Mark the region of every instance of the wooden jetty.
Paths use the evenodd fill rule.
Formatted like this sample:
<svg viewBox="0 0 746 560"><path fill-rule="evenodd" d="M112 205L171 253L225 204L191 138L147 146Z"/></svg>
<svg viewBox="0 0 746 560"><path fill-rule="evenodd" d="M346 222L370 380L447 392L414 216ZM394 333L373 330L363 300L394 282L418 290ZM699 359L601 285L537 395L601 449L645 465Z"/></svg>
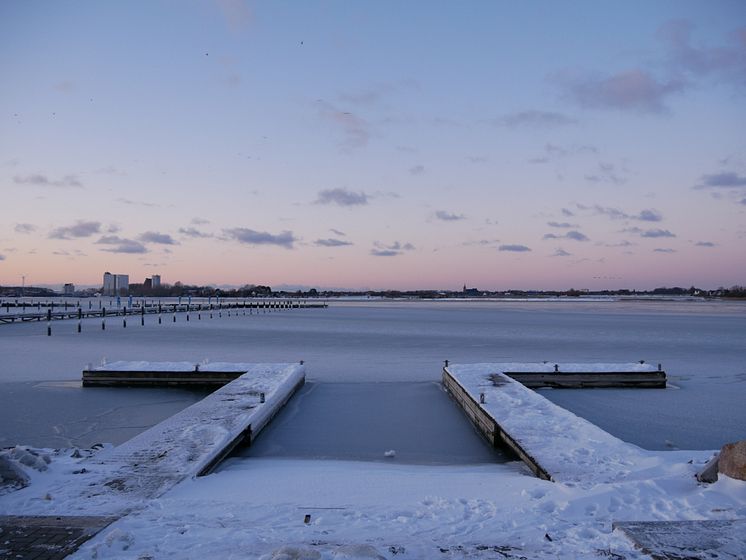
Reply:
<svg viewBox="0 0 746 560"><path fill-rule="evenodd" d="M98 482L81 489L83 498L115 493L141 499L156 498L185 478L209 474L237 445L249 445L260 432L305 382L305 367L301 364L234 364L233 369L244 373L205 398L117 447L101 452L81 464L92 470L97 469L104 473ZM142 363L134 362L136 369L142 369ZM156 362L152 369L159 369ZM227 364L220 364L226 370Z"/></svg>
<svg viewBox="0 0 746 560"><path fill-rule="evenodd" d="M5 304L5 312L0 314L0 324L5 324L21 322L98 318L160 314L214 312L237 310L245 310L261 312L290 309L309 309L328 308L328 303L320 301L290 300L282 299L259 299L261 300L230 301L211 304L197 303L193 304L187 303L134 302L132 306L109 307L101 306L97 308L92 306L88 307L64 303L28 306L30 310L26 311L24 306L21 312L17 312L18 306L14 305L14 311L10 312L10 307Z"/></svg>
<svg viewBox="0 0 746 560"><path fill-rule="evenodd" d="M667 376L660 363L656 366L642 362L633 363L605 364L585 364L581 363L561 364L543 362L541 363L514 363L498 364L500 372L530 388L666 388Z"/></svg>
<svg viewBox="0 0 746 560"><path fill-rule="evenodd" d="M443 385L472 421L478 430L492 445L508 447L525 463L534 475L545 480L591 484L623 480L631 472L630 464L646 464L648 457L642 449L622 441L589 422L554 404L544 397L501 372L505 364L452 365L443 368Z"/></svg>
<svg viewBox="0 0 746 560"><path fill-rule="evenodd" d="M137 387L166 387L170 386L193 387L221 387L243 375L247 372L251 364L222 363L209 363L203 364L188 362L113 362L99 367L90 367L82 371L82 386L87 387L114 387L118 386Z"/></svg>

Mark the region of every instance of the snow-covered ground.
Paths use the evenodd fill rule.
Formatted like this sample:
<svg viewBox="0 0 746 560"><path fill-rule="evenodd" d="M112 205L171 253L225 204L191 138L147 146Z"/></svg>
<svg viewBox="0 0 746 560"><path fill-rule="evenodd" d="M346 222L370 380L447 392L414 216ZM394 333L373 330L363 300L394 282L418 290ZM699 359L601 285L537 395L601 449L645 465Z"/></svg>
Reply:
<svg viewBox="0 0 746 560"><path fill-rule="evenodd" d="M746 518L746 483L723 477L713 485L698 485L693 475L710 453L674 451L657 453L661 459L640 478L588 487L543 481L529 475L521 463L448 466L399 465L394 458L385 463L278 459L230 459L221 471L200 479L189 479L101 532L74 555L73 559L130 558L273 558L361 559L366 558L528 558L532 559L611 558L650 558L635 550L625 536L611 529L612 521L720 519ZM45 472L32 471L32 485L26 490L0 497L1 513L17 513L19 507L31 507L35 501L56 501L51 490L59 479L86 475L73 473L81 467L68 453L53 454ZM67 505L58 504L60 514Z"/></svg>

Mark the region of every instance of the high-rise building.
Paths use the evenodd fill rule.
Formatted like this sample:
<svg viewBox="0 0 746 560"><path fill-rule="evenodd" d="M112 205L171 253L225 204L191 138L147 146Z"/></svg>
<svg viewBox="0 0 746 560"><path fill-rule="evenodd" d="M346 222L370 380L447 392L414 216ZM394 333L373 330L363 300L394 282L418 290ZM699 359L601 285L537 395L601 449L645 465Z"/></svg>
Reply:
<svg viewBox="0 0 746 560"><path fill-rule="evenodd" d="M129 276L124 274L112 274L109 272L105 272L103 276L103 295L109 296L122 295L127 295L129 291Z"/></svg>
<svg viewBox="0 0 746 560"><path fill-rule="evenodd" d="M63 289L63 295L66 296L73 296L75 291L75 287L73 283L65 283Z"/></svg>
<svg viewBox="0 0 746 560"><path fill-rule="evenodd" d="M152 288L159 288L161 284L161 279L160 275L152 275L151 280L152 278Z"/></svg>

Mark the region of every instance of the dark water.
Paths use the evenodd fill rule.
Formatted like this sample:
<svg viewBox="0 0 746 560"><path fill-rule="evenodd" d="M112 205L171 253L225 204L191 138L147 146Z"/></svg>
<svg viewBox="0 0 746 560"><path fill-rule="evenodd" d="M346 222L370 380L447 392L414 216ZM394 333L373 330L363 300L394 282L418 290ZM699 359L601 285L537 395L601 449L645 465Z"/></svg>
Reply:
<svg viewBox="0 0 746 560"><path fill-rule="evenodd" d="M280 457L380 461L421 464L463 464L507 461L505 454L492 448L475 430L458 407L436 382L390 382L386 383L309 383L298 393L283 411L252 445L240 454L245 457ZM384 453L391 450L395 451L394 458L386 458Z"/></svg>

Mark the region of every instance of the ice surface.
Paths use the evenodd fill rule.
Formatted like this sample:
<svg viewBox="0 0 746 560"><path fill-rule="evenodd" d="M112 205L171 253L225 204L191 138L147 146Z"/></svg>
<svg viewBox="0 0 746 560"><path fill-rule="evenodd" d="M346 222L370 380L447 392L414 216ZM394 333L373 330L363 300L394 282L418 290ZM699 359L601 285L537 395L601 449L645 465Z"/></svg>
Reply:
<svg viewBox="0 0 746 560"><path fill-rule="evenodd" d="M393 302L371 302L332 302L328 309L309 309L217 318L187 321L179 314L176 323L157 324L156 316L146 316L146 327L131 323L123 330L120 320L107 321L107 331L101 331L99 320L83 321L83 333L77 334L75 321L53 323L53 336L47 338L45 323L0 325L0 401L14 401L12 407L0 407L0 442L34 444L33 427L39 424L39 437L45 442L56 435L49 427L82 423L110 399L100 388L76 396L77 419L64 405L64 397L56 403L42 395L52 391L44 386L11 397L12 382L79 380L82 369L89 363L141 360L203 362L283 362L305 359L310 380L324 382L439 381L443 359L464 363L487 362L633 362L643 359L650 364L663 363L671 390L606 389L541 391L547 398L578 413L616 435L649 449L716 449L727 441L743 439L746 413L741 401L746 387L746 304L735 302ZM104 415L90 434L93 441L102 441L110 428ZM24 439L19 440L19 411L25 414Z"/></svg>

